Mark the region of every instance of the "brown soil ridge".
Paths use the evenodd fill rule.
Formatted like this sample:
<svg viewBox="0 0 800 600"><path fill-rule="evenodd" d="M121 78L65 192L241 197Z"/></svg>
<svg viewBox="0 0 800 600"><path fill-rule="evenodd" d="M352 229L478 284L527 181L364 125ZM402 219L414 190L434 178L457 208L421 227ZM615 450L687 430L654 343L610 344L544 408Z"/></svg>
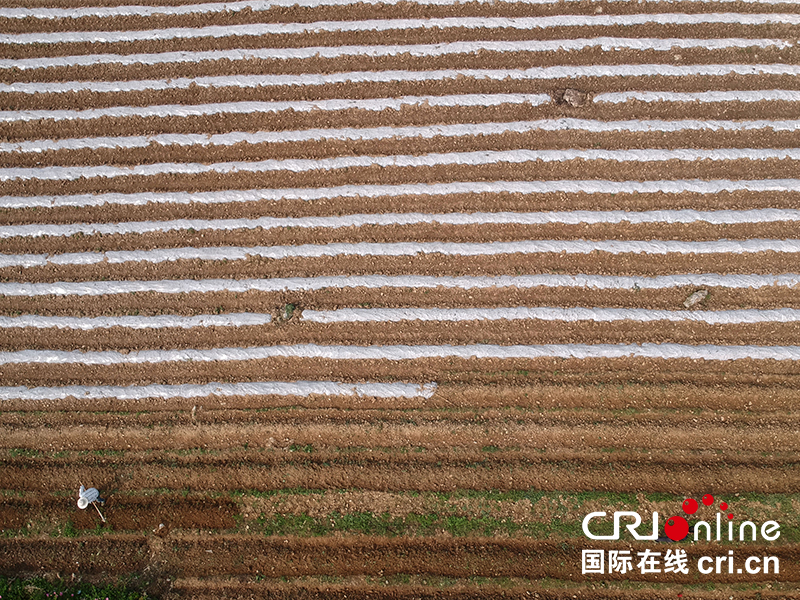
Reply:
<svg viewBox="0 0 800 600"><path fill-rule="evenodd" d="M691 38L723 38L728 37L751 38L794 39L794 25L787 23L771 23L755 24L731 23L667 24L647 23L635 25L568 25L548 27L540 29L517 29L510 27L456 27L416 29L395 28L383 30L337 31L316 31L312 29L296 33L281 33L261 35L233 34L223 37L194 37L154 40L108 42L104 41L49 44L36 48L38 54L48 56L64 56L101 53L127 54L208 50L300 47L403 44L434 44L483 40L526 41L532 38L543 40L574 39L602 36L612 37ZM31 58L32 45L7 43L0 46L0 58ZM751 56L735 50L722 53L737 62L743 62ZM112 19L105 19L100 31L125 30L114 24ZM678 54L691 56L691 49L675 49ZM770 53L769 49L758 48L757 56ZM361 17L348 13L349 20L360 21ZM341 14L333 20L341 22ZM175 20L173 16L171 27L175 27ZM793 54L792 48L785 53Z"/></svg>
<svg viewBox="0 0 800 600"><path fill-rule="evenodd" d="M65 406L53 406L55 401L41 402L34 416L23 410L0 412L0 425L10 432L5 444L10 450L23 447L10 440L20 441L34 429L81 425L96 435L99 427L114 427L117 432L127 428L150 427L187 429L190 424L197 428L242 426L252 433L253 428L270 426L281 427L315 423L331 428L341 427L345 429L355 423L374 426L384 423L390 426L420 424L425 426L453 424L461 428L476 423L484 423L496 428L499 423L515 423L516 430L523 426L556 428L563 427L686 427L691 435L704 428L714 429L722 426L734 428L740 433L742 428L787 428L797 420L798 414L793 407L773 406L771 410L754 410L751 400L744 411L742 402L735 402L733 398L720 408L698 407L692 412L678 411L673 404L669 408L657 407L637 408L635 403L628 403L626 412L610 408L596 409L578 406L551 408L546 412L534 401L528 406L511 403L507 406L452 405L448 408L422 406L428 399L419 399L413 417L409 417L407 404L394 408L386 405L378 406L364 398L350 399L347 406L321 402L315 406L304 397L307 405L274 405L262 396L260 404L242 407L236 401L232 407L224 398L224 406L212 397L170 399L172 406L168 409L164 404L131 413L129 405L74 406L68 411ZM769 400L776 405L781 403L774 396ZM326 438L321 442L326 446L330 440ZM144 408L142 401L137 408Z"/></svg>
<svg viewBox="0 0 800 600"><path fill-rule="evenodd" d="M448 322L407 321L396 323L337 323L333 324L299 323L288 328L274 325L233 327L200 327L189 329L170 328L147 330L134 330L118 327L88 331L32 328L18 328L5 331L14 333L0 341L0 351L15 351L41 349L65 350L156 349L243 347L307 344L340 345L466 345L475 343L505 345L576 344L622 344L667 343L691 345L718 345L793 346L800 345L800 322L718 325L690 322L663 321L639 323L628 321L605 323L586 320L573 322L532 320L484 321Z"/></svg>
<svg viewBox="0 0 800 600"><path fill-rule="evenodd" d="M51 571L73 571L77 568L83 573L120 575L135 572L139 572L147 566L149 551L147 541L143 536L117 535L112 538L77 540L57 540L3 539L0 554L0 573L13 576L23 573L40 573L43 565L55 567ZM98 550L91 553L90 548Z"/></svg>
<svg viewBox="0 0 800 600"><path fill-rule="evenodd" d="M8 364L0 369L5 385L48 386L81 385L123 385L204 383L212 381L263 381L265 372L274 381L320 380L347 381L385 381L400 380L416 382L491 384L504 379L502 374L527 371L528 382L579 384L673 383L678 382L699 385L774 385L787 386L798 385L798 365L793 361L762 360L706 361L687 359L653 359L631 358L603 359L476 359L440 358L402 361L372 360L345 361L339 360L276 358L264 360L237 362L182 362L101 366L73 364L49 364L46 370L37 364Z"/></svg>
<svg viewBox="0 0 800 600"><path fill-rule="evenodd" d="M794 455L778 453L726 454L719 452L658 452L653 457L638 449L601 452L567 448L533 449L483 449L454 447L446 449L420 447L380 448L353 447L309 449L308 445L298 446L291 437L273 441L265 437L262 446L255 448L241 446L230 449L207 447L162 450L154 449L98 450L90 455L84 450L71 450L52 446L48 454L29 449L10 449L8 462L9 474L6 483L25 471L41 469L57 472L72 470L84 471L105 488L128 492L157 488L154 483L168 467L175 469L175 475L169 478L171 489L195 490L192 477L186 477L194 469L199 477L206 477L220 469L242 481L252 480L240 471L276 469L306 477L316 472L329 477L350 466L382 473L392 467L404 473L414 471L427 473L496 468L505 473L532 471L541 467L556 474L570 462L574 462L575 474L586 476L599 469L662 468L676 470L691 465L738 468L795 469ZM278 478L271 476L270 485L236 487L233 482L212 484L212 490L243 490L266 491L286 489L344 489L349 486L314 485L280 486ZM125 477L108 473L116 469L141 477L139 488L124 482ZM37 475L30 485L19 489L31 491L47 483L45 477ZM530 489L539 489L535 472L520 476L531 482ZM389 487L385 491L414 491L413 486L408 488ZM465 486L447 489L451 491L471 488ZM151 478L148 473L151 469L158 471ZM507 487L503 490L528 488ZM437 487L426 491L442 490Z"/></svg>
<svg viewBox="0 0 800 600"><path fill-rule="evenodd" d="M584 179L604 179L612 172L616 180L627 181L689 179L725 179L734 178L761 179L793 179L797 170L796 161L787 159L699 161L666 160L651 162L618 162L607 160L579 160L558 162L533 161L520 163L501 162L484 165L462 165L391 167L374 166L293 172L286 169L265 173L249 172L181 174L168 173L150 176L84 177L74 180L18 179L6 181L6 195L87 194L110 192L124 193L148 191L216 191L228 189L257 189L264 186L266 177L271 188L283 188L354 185L388 185L468 181L571 180L578 171Z"/></svg>
<svg viewBox="0 0 800 600"><path fill-rule="evenodd" d="M165 495L161 497L110 495L102 508L106 521L104 534L113 531L135 531L150 533L161 524L170 529L177 528L188 530L197 529L232 529L237 525L234 516L239 517L238 507L232 500L220 498L188 498L175 495ZM47 497L29 502L13 499L5 501L3 509L0 513L0 528L11 530L24 530L28 524L45 520L60 523L71 522L75 529L81 531L96 531L98 517L94 510L76 510L75 501Z"/></svg>
<svg viewBox="0 0 800 600"><path fill-rule="evenodd" d="M303 22L319 20L339 20L342 14L340 7L323 5L310 7L291 5L264 11L233 11L218 13L185 15L180 18L192 26L200 26L219 23L232 24L255 22ZM83 30L106 27L112 21L123 29L139 29L173 25L175 17L157 14L149 17L134 16L102 18L94 17L67 18L54 20L24 19L8 19L7 23L15 23L24 31L48 31L55 22L63 29ZM528 4L506 3L491 7L478 2L465 2L458 5L464 16L541 16L569 14L595 14L596 2L564 2L553 4ZM348 6L348 12L359 18L407 18L446 17L452 15L452 6L441 6L411 3L389 4L377 4L361 2ZM713 1L706 3L688 3L681 11L688 13L725 12L747 13L753 12L753 5L748 2L722 2ZM669 8L657 1L634 5L606 4L602 7L607 14L632 14L670 12ZM78 7L83 8L86 4L73 0L26 0L25 7L64 8ZM766 5L758 6L758 13L789 13L796 12L793 5ZM177 6L194 3L190 0L160 0L147 5L158 6ZM125 0L96 0L91 6L127 6Z"/></svg>
<svg viewBox="0 0 800 600"><path fill-rule="evenodd" d="M674 274L755 274L770 275L795 272L798 264L797 253L769 251L744 254L719 253L699 254L640 254L628 253L614 254L597 251L587 254L542 253L470 256L447 256L435 253L407 256L367 256L347 255L331 257L265 259L258 257L227 261L223 259L214 261L196 259L156 262L141 261L118 264L99 263L92 265L52 265L37 267L8 267L0 269L0 276L9 281L32 283L75 282L110 280L176 280L185 278L187 273L201 279L231 278L244 279L371 275L376 272L386 276L419 275L444 277L513 276L543 274L653 277Z"/></svg>
<svg viewBox="0 0 800 600"><path fill-rule="evenodd" d="M701 103L695 102L678 102L648 103L632 101L620 105L588 104L580 108L554 102L541 106L507 104L498 106L462 107L405 106L398 110L390 109L380 111L352 109L332 111L297 111L289 109L273 113L233 114L181 117L133 117L59 121L44 119L27 122L6 122L3 126L9 141L63 137L103 136L110 132L146 132L179 133L274 130L292 130L328 128L395 126L417 126L474 122L507 122L569 117L574 118L592 118L605 121L639 119L679 120L691 115L693 119L718 120L722 108L726 120L770 120L795 119L798 113L798 103L787 101ZM180 104L191 105L196 102L194 93L186 93ZM559 94L548 87L545 93Z"/></svg>
<svg viewBox="0 0 800 600"><path fill-rule="evenodd" d="M792 456L781 457L743 456L716 454L679 456L666 454L650 456L645 453L617 458L612 454L563 450L545 454L514 452L460 456L441 452L381 453L362 451L347 453L263 452L258 461L247 461L243 452L221 457L189 457L172 455L161 461L158 455L130 461L117 457L94 457L88 462L18 458L8 462L0 475L0 487L25 492L53 492L55 481L89 480L100 489L133 492L150 489L179 491L196 490L215 493L242 490L261 492L283 489L357 489L390 492L452 492L465 489L507 491L513 490L674 493L678 488L686 493L703 493L711 489L719 493L796 493L800 472Z"/></svg>
<svg viewBox="0 0 800 600"><path fill-rule="evenodd" d="M710 79L706 76L586 77L523 81L495 81L464 78L460 81L440 81L373 83L366 82L304 86L270 86L266 88L242 88L238 87L210 88L192 87L188 91L180 89L98 93L89 91L29 94L18 92L2 94L0 106L3 110L68 109L82 109L124 105L179 104L191 93L194 103L263 100L267 89L269 100L307 100L341 98L378 98L422 95L524 93L548 93L575 87L596 93L620 91L623 78L625 83L624 89L636 89L642 91L677 91L692 92L709 90ZM713 76L713 90L731 90L797 89L797 78L791 75L733 75ZM231 70L221 69L220 75L236 75Z"/></svg>
<svg viewBox="0 0 800 600"><path fill-rule="evenodd" d="M544 541L498 540L488 538L456 539L382 538L319 538L311 539L287 537L258 538L226 535L210 539L194 536L173 536L170 543L156 546L165 572L181 577L205 577L217 575L221 569L233 575L245 576L263 573L269 578L292 577L311 575L394 575L416 573L448 577L524 577L534 579L548 577L566 580L582 580L576 568L580 563L581 547ZM143 559L133 560L134 553L147 554L147 540L140 536L110 535L101 539L61 540L2 540L5 558L0 566L1 571L32 570L32 562L38 559L47 570L54 571L71 568L74 563L83 561L90 572L105 569L112 573L124 573L128 567L143 567ZM796 546L775 547L751 544L747 550L752 554L777 556L782 564L781 582L796 582L800 576L796 565ZM775 580L773 575L747 576L722 574L714 582L746 582ZM633 571L633 579L639 581L684 582L680 574L641 575ZM695 563L700 556L713 552L713 546L703 545L687 547L689 560ZM631 574L604 576L612 580L630 578ZM596 547L620 548L619 544L608 545L597 543ZM115 556L118 561L115 569L110 562ZM120 551L127 560L119 560Z"/></svg>
<svg viewBox="0 0 800 600"><path fill-rule="evenodd" d="M602 148L606 150L649 149L656 148L666 150L688 148L720 149L735 148L774 149L791 148L797 133L773 132L766 130L733 135L684 132L669 134L591 134L584 132L535 132L520 134L444 137L429 140L396 138L371 141L341 141L333 140L296 143L242 144L210 147L150 144L147 148L129 149L94 149L47 151L39 153L11 153L4 156L4 166L29 168L53 166L70 166L83 167L99 165L119 166L170 163L256 162L260 160L322 159L346 156L390 156L398 151L398 145L403 144L403 153L408 155L443 154L454 152L513 151L521 148L534 150ZM761 162L743 160L731 162L756 163ZM771 164L784 161L770 160Z"/></svg>
<svg viewBox="0 0 800 600"><path fill-rule="evenodd" d="M481 579L481 584L470 578L464 579L448 578L445 583L430 577L412 577L409 584L398 584L388 579L376 584L373 577L340 578L333 584L328 576L290 581L292 593L307 593L324 600L347 597L353 600L380 598L427 600L481 600L502 597L517 600L539 599L554 600L571 600L577 595L594 600L673 600L683 588L679 583L658 588L648 587L642 590L618 589L607 583L601 588L556 580L548 580L548 586L522 578ZM172 583L171 592L177 598L191 598L195 600L215 600L253 596L269 600L285 598L287 585L281 582L225 581L215 578L181 578ZM743 599L748 596L727 586L718 586L714 591L692 590L691 597L698 600ZM765 589L761 592L764 599L797 599L800 593L790 589L789 584L779 589Z"/></svg>
<svg viewBox="0 0 800 600"><path fill-rule="evenodd" d="M0 19L3 31L14 33L50 31L56 26L61 30L85 31L111 29L128 30L156 29L174 27L176 17L156 14L151 16L77 17L50 19L23 18ZM294 5L277 7L266 11L235 11L181 15L180 22L183 27L201 27L213 25L237 25L250 23L336 21L342 18L341 6L322 6L306 7ZM458 5L459 17L517 17L595 14L596 3L576 2L538 5L509 3L489 6L476 2L465 2ZM364 3L348 5L348 13L357 19L442 18L452 16L453 7L411 3L387 4ZM749 2L710 2L706 3L689 3L680 10L685 13L726 12L749 13L755 9ZM605 4L603 8L606 14L654 14L671 10L660 3L645 3L633 5ZM85 3L70 1L29 0L24 3L26 7L66 8L75 7L85 8ZM757 6L758 13L791 13L796 11L791 4L766 4ZM91 6L126 5L119 0L112 2L97 0ZM192 2L158 2L157 6L175 6Z"/></svg>
<svg viewBox="0 0 800 600"><path fill-rule="evenodd" d="M332 228L322 227L298 228L293 226L270 228L240 228L223 231L200 229L201 225L176 231L150 233L100 234L75 234L67 236L20 236L3 239L4 253L59 253L134 250L153 248L164 248L234 246L255 247L263 244L266 237L271 245L290 245L344 243L382 243L415 242L480 243L490 240L494 242L529 240L663 240L700 241L766 239L792 239L798 235L798 221L728 224L693 223L687 224L661 222L644 224L616 223L590 224L554 224L534 225L510 224L450 225L438 223L407 225L351 226Z"/></svg>
<svg viewBox="0 0 800 600"><path fill-rule="evenodd" d="M796 62L799 53L793 48L729 48L719 49L674 47L668 50L626 49L607 50L595 47L578 50L537 51L533 50L505 51L480 50L435 56L417 56L413 50L403 52L403 46L414 44L436 44L428 34L381 32L387 37L380 43L399 45L398 52L391 56L342 56L334 58L323 58L318 55L308 58L281 59L207 60L154 64L97 64L26 69L0 68L0 80L6 83L62 81L123 81L213 76L219 74L221 68L240 75L261 74L333 73L363 70L366 62L371 71L459 69L468 61L470 69L512 69L559 66L567 62L572 65L675 64L683 65L720 64L791 64ZM246 38L195 38L191 40L149 41L146 53L172 52L176 46L187 52L208 52L244 49L261 49L272 46L265 35L254 43ZM86 44L81 44L75 54L59 45L48 46L40 58L86 54ZM530 33L524 36L494 32L474 38L477 43L483 41L530 40ZM119 45L128 50L142 49L142 42L134 43L101 44L100 52L117 53ZM25 53L12 46L0 46L0 54L12 54L7 58L31 58L30 47ZM712 33L707 28L704 34L713 38L731 36L727 24ZM556 36L545 30L534 32L534 36L558 40L575 38ZM343 45L358 44L359 33L337 37L350 37ZM297 47L298 43L287 40L288 44L276 48ZM620 37L637 37L636 33L625 31ZM590 37L595 31L584 32L579 37ZM746 36L751 38L755 32L747 30ZM375 35L368 33L365 37L375 39ZM302 34L304 47L307 34ZM98 50L90 48L89 54Z"/></svg>
<svg viewBox="0 0 800 600"><path fill-rule="evenodd" d="M206 219L323 216L380 212L524 212L574 210L623 210L632 211L692 209L697 210L745 210L766 208L793 209L800 203L800 192L756 192L738 191L703 194L687 192L673 194L661 193L621 193L617 194L559 193L526 194L506 193L460 193L437 196L425 194L351 198L343 196L313 200L270 200L208 204L197 202L185 204L155 202L139 206L112 204L82 207L46 207L3 209L0 213L0 223L5 225L62 222L118 222L191 218Z"/></svg>
<svg viewBox="0 0 800 600"><path fill-rule="evenodd" d="M0 296L0 314L11 316L23 313L62 316L115 316L137 314L144 316L167 314L192 315L235 312L258 312L276 315L289 302L301 309L330 310L347 307L401 308L406 307L431 308L469 308L507 306L543 306L569 308L581 305L614 308L640 308L660 310L684 310L683 303L699 286L686 286L659 290L604 290L600 296L595 290L580 288L537 288L525 289L506 287L467 290L435 288L376 288L329 288L317 291L176 293L172 294L150 292L126 293L103 296ZM800 308L800 300L792 288L735 289L704 286L710 293L702 306L703 310L718 310Z"/></svg>
<svg viewBox="0 0 800 600"><path fill-rule="evenodd" d="M151 450L193 448L222 450L268 444L269 439L294 442L286 446L313 447L315 452L333 452L353 448L376 448L398 450L413 448L423 448L463 460L485 458L486 448L494 448L492 459L502 463L506 455L534 460L545 450L556 455L573 450L587 462L601 461L602 453L620 455L618 462L626 459L634 461L647 451L648 460L665 458L677 447L681 449L683 462L689 456L704 457L716 452L734 455L737 461L760 462L766 453L777 461L791 460L800 447L800 435L789 425L761 418L747 424L722 416L713 424L680 420L675 424L655 420L645 423L615 422L593 425L539 423L527 421L504 424L483 420L476 423L441 420L394 423L374 418L357 424L332 423L316 415L313 419L298 419L298 423L209 423L206 419L192 424L149 425L145 427L114 425L60 424L57 432L34 433L30 427L2 426L3 446L7 448L57 448L73 450L122 450L132 447Z"/></svg>
<svg viewBox="0 0 800 600"><path fill-rule="evenodd" d="M203 411L259 411L268 416L272 408L291 416L296 411L334 410L346 414L358 414L362 410L392 411L382 415L387 419L396 411L445 410L463 414L469 411L500 411L509 410L540 413L547 410L556 419L555 410L569 410L576 420L584 419L624 421L626 412L643 415L632 419L647 419L652 411L674 411L692 415L699 420L718 417L717 411L723 411L727 419L781 419L795 410L795 391L790 382L772 380L747 384L732 380L696 384L676 382L651 384L635 383L612 385L600 383L570 385L550 381L528 382L528 374L509 373L490 384L440 385L432 398L388 398L328 396L209 396L197 398L145 398L136 401L112 398L86 400L72 397L56 400L4 400L3 422L14 423L35 418L24 413L36 413L42 424L55 423L68 418L63 411L76 411L75 419L83 419L85 423L125 423L129 417L141 423L188 422L191 418L191 409L195 407L196 419L204 421ZM132 418L120 413L136 413ZM98 415L97 411L105 411L108 415Z"/></svg>
<svg viewBox="0 0 800 600"><path fill-rule="evenodd" d="M251 574L256 566L270 566L265 572L274 577L308 574L381 574L424 573L443 576L511 576L538 578L546 575L569 580L584 579L575 571L580 558L581 549L571 545L565 548L555 543L536 541L478 539L474 540L432 540L379 538L334 540L293 540L288 545L279 537L256 542L253 555L247 555L247 541L227 539L229 552L224 561L227 571L242 575ZM185 568L179 574L210 576L219 559L208 557L206 540L177 540L177 553L185 566L191 560L195 571ZM753 546L747 549L752 553L776 555L788 566L781 573L781 581L798 581L800 573L793 565L798 550L794 547ZM325 549L323 561L296 560L298 556ZM686 549L692 562L711 550L711 546ZM724 581L751 581L754 577L728 576L719 577ZM681 576L663 574L658 581L683 581ZM245 564L238 567L232 563L245 557ZM651 579L634 573L633 580ZM269 556L269 564L260 560L256 556ZM628 578L611 576L610 580ZM756 579L769 580L768 575Z"/></svg>
<svg viewBox="0 0 800 600"><path fill-rule="evenodd" d="M395 154L401 145L403 154L418 156L433 153L528 150L579 149L601 148L605 150L648 149L656 148L666 150L688 148L718 149L737 148L770 149L792 148L798 133L774 131L765 128L758 131L716 133L686 131L671 133L656 132L631 134L626 132L596 133L581 131L510 133L474 136L438 137L431 139L412 138L408 139L396 138L364 141L346 140L329 140L254 144L240 143L232 145L188 146L151 144L144 148L59 150L25 153L4 153L4 167L31 168L53 166L74 166L81 167L99 165L119 166L164 163L205 163L245 161L336 158L342 156L382 156Z"/></svg>

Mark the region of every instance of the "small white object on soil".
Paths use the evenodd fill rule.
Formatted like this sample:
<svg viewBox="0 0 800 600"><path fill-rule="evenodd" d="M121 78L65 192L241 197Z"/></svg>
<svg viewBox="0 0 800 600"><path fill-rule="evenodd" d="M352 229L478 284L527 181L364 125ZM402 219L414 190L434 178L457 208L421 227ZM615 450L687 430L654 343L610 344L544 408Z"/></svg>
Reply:
<svg viewBox="0 0 800 600"><path fill-rule="evenodd" d="M685 308L691 308L706 299L708 295L708 291L704 289L695 292L688 297L684 303Z"/></svg>

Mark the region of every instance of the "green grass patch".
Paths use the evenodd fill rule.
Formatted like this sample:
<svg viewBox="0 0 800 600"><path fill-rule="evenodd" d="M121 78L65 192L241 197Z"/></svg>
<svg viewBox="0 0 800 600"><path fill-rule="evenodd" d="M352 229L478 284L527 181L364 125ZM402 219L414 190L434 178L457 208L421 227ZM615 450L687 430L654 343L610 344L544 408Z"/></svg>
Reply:
<svg viewBox="0 0 800 600"><path fill-rule="evenodd" d="M12 448L8 450L10 457L15 458L21 457L30 458L38 458L44 455L42 452L38 450L18 448Z"/></svg>
<svg viewBox="0 0 800 600"><path fill-rule="evenodd" d="M313 453L314 449L313 445L309 444L303 445L291 444L288 449L292 452L298 452Z"/></svg>
<svg viewBox="0 0 800 600"><path fill-rule="evenodd" d="M276 515L269 518L259 517L258 522L263 528L264 535L287 535L310 536L322 536L330 533L330 528L318 519L305 515Z"/></svg>
<svg viewBox="0 0 800 600"><path fill-rule="evenodd" d="M404 517L392 517L387 513L377 515L366 512L344 514L333 512L326 516L318 518L307 515L261 515L257 520L265 535L292 535L314 537L330 535L335 532L366 535L389 536L422 536L445 532L457 537L475 536L488 536L502 532L509 534L523 530L525 526L509 520L486 516L474 518L452 515L441 515L437 513L421 514L411 514Z"/></svg>
<svg viewBox="0 0 800 600"><path fill-rule="evenodd" d="M97 456L108 456L112 457L117 456L123 456L125 451L117 450L94 450L93 453Z"/></svg>
<svg viewBox="0 0 800 600"><path fill-rule="evenodd" d="M643 510L641 502L673 505L674 515L679 513L684 496L661 493L642 494L603 492L545 492L538 490L464 490L449 492L431 492L409 491L396 494L423 500L428 508L399 518L365 511L344 514L333 513L320 517L281 515L279 503L274 508L279 514L260 518L259 523L267 535L288 535L319 536L337 533L391 536L429 536L447 533L456 537L506 535L539 539L584 540L582 517L591 510ZM777 520L781 525L779 544L800 543L800 520L792 509L800 500L800 495L786 494L766 495L743 494L724 498L733 506L738 504L751 521L762 522L769 519ZM530 521L507 518L500 510L500 503L512 503L528 501L533 518L544 510L548 517L542 520ZM259 493L262 497L273 496L348 493L347 489L327 490L286 489ZM592 525L594 533L604 535L613 534L613 519L596 519ZM464 499L472 501L466 514L460 507ZM662 521L668 516L669 508L660 508ZM645 528L650 525L649 517L645 516Z"/></svg>
<svg viewBox="0 0 800 600"><path fill-rule="evenodd" d="M40 577L27 579L14 577L0 576L0 597L4 600L71 600L75 599L86 600L149 600L153 597L144 592L131 589L123 585L95 585L88 583L69 583L59 580L52 582Z"/></svg>

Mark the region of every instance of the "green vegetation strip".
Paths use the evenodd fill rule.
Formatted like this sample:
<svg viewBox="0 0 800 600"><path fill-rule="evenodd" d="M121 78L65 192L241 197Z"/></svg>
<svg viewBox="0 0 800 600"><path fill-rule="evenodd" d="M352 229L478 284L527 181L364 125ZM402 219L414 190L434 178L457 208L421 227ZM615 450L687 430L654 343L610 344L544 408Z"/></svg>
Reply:
<svg viewBox="0 0 800 600"><path fill-rule="evenodd" d="M390 536L427 536L444 532L457 537L475 535L480 536L509 535L542 539L585 539L582 529L582 518L590 512L605 510L610 515L616 510L632 510L642 514L644 528L649 532L652 509L660 513L660 528L669 517L683 514L681 507L684 497L660 493L643 494L592 492L581 493L528 491L491 491L465 490L449 493L428 493L406 492L395 496L419 498L425 510L400 516L365 511L343 512L333 511L320 517L281 511L283 500L290 496L322 496L343 493L348 490L314 490L299 488L254 493L257 497L273 499L274 512L260 514L254 530L269 535L323 536L339 533ZM799 494L754 494L720 495L745 520L752 520L758 523L774 519L781 524L781 534L777 544L800 544ZM604 519L593 523L593 533L604 535L613 533L613 519ZM530 516L515 519L507 516L508 503L522 503ZM699 514L689 522L701 519L711 520L714 516ZM242 499L247 492L239 492Z"/></svg>
<svg viewBox="0 0 800 600"><path fill-rule="evenodd" d="M94 527L75 527L74 489L51 492L50 513L40 513L30 504L32 495L0 489L0 497L11 508L25 513L23 527L0 529L0 536L10 538L44 534L67 538L102 535L111 530L122 531L113 526L115 509L124 510L129 503L157 506L166 501L173 507L189 501L194 503L212 500L227 503L234 525L213 527L215 533L317 537L332 535L433 536L445 533L456 537L473 536L505 536L534 539L555 539L569 543L586 540L581 527L583 519L589 512L604 511L609 515L592 523L592 532L603 535L612 533L614 510L635 511L642 515L644 529L649 531L652 511L658 511L660 530L669 517L683 514L681 507L684 496L663 493L549 492L534 489L504 491L463 489L451 492L364 492L358 489L325 489L289 488L270 490L243 489L224 492L160 489L129 491L105 490L110 500L106 508L111 525L103 526L98 520ZM800 544L800 494L716 493L716 499L727 503L739 522L749 520L759 524L772 519L780 524L780 538L773 543L779 545ZM716 502L714 507L703 507L689 522L701 519L713 523L716 513ZM210 528L186 522L183 527L189 530Z"/></svg>
<svg viewBox="0 0 800 600"><path fill-rule="evenodd" d="M95 585L83 582L74 583L67 583L59 579L54 581L39 577L35 578L23 578L0 576L0 599L5 600L116 600L149 600L154 597L144 592L132 589L123 584L101 584Z"/></svg>
<svg viewBox="0 0 800 600"><path fill-rule="evenodd" d="M260 517L258 521L266 535L326 536L336 532L343 532L359 534L389 536L430 535L443 531L455 536L479 535L490 536L501 532L510 533L522 532L535 537L544 537L552 527L537 523L522 525L509 520L490 517L471 518L456 516L442 516L435 514L411 514L404 517L392 517L387 513L379 515L363 512L343 514L334 512L324 517L317 518L306 515L276 515L268 517Z"/></svg>

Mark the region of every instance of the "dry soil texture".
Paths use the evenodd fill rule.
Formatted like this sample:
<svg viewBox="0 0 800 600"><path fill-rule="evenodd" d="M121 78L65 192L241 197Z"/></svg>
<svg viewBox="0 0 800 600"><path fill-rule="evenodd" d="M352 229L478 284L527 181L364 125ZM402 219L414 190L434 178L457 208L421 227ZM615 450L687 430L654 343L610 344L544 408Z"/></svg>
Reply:
<svg viewBox="0 0 800 600"><path fill-rule="evenodd" d="M131 580L169 598L574 598L601 599L800 597L800 430L800 143L800 6L784 0L259 0L190 4L180 0L135 5L119 0L2 0L0 11L0 573ZM639 511L645 531L658 511L660 540L588 540L581 526L587 513ZM710 536L665 543L664 524L674 514L711 523ZM105 519L75 506L79 483L101 489ZM781 537L758 534L739 541L739 526L778 521ZM603 551L603 572L588 574L583 550ZM688 517L681 503L709 494L715 498ZM618 553L632 552L630 568L613 568ZM611 534L610 517L591 522L596 532ZM670 561L680 550L687 562L681 571Z"/></svg>

